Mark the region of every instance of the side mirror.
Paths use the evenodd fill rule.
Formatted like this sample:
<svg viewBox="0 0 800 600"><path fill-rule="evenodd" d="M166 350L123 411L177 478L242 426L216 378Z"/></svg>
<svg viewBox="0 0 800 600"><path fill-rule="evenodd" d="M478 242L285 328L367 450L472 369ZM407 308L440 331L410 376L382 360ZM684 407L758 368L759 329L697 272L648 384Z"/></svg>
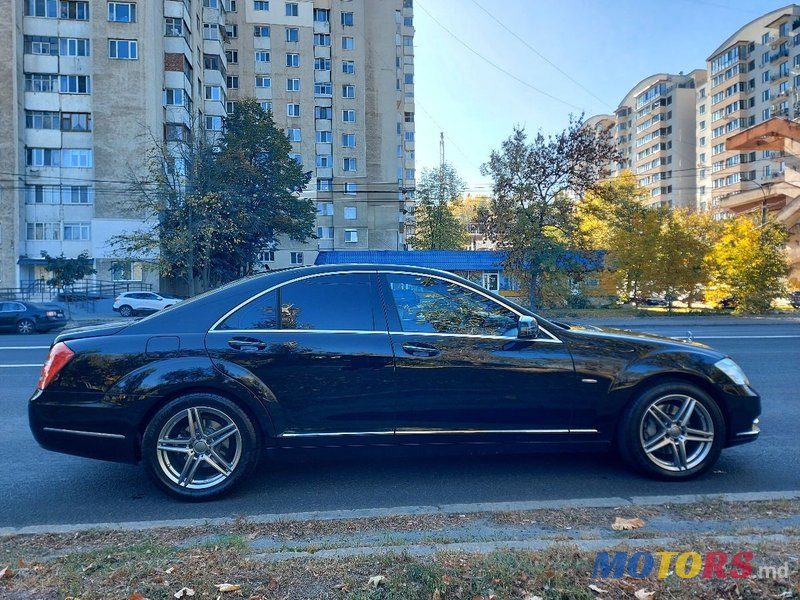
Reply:
<svg viewBox="0 0 800 600"><path fill-rule="evenodd" d="M538 337L539 328L537 320L530 316L520 316L518 322L518 339L534 339Z"/></svg>

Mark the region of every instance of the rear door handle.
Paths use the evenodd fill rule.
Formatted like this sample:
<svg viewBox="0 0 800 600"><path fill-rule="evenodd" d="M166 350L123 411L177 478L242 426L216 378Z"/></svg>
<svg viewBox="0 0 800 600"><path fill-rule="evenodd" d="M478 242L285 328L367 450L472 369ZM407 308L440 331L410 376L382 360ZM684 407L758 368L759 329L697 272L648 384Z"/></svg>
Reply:
<svg viewBox="0 0 800 600"><path fill-rule="evenodd" d="M266 342L252 338L233 338L228 341L228 345L233 348L245 352L256 352L267 348Z"/></svg>
<svg viewBox="0 0 800 600"><path fill-rule="evenodd" d="M439 355L440 351L434 346L422 343L417 343L407 342L402 345L403 350L408 354L413 356L428 357L434 357Z"/></svg>

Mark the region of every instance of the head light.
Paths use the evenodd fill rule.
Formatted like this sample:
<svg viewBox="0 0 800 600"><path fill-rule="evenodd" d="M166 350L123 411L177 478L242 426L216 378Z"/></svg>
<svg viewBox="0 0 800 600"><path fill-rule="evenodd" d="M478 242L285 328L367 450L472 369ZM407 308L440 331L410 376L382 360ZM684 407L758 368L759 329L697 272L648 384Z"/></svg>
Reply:
<svg viewBox="0 0 800 600"><path fill-rule="evenodd" d="M749 381L743 370L730 358L725 358L715 363L715 367L727 375L732 382L738 385L749 385Z"/></svg>

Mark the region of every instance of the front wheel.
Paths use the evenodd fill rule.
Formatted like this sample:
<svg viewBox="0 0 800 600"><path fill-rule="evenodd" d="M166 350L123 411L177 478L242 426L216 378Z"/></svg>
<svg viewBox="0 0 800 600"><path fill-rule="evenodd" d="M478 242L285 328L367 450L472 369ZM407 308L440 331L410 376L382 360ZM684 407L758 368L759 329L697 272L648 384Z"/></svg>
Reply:
<svg viewBox="0 0 800 600"><path fill-rule="evenodd" d="M143 461L154 480L167 493L187 501L204 501L226 494L244 478L258 462L258 442L254 426L250 418L238 405L223 397L212 394L197 393L181 397L167 404L155 415L146 428L142 442Z"/></svg>
<svg viewBox="0 0 800 600"><path fill-rule="evenodd" d="M618 440L619 450L626 461L641 472L653 477L666 480L683 480L695 477L712 467L720 455L725 439L725 422L719 407L711 397L698 387L686 382L675 381L662 383L646 390L636 398L626 412L620 425Z"/></svg>

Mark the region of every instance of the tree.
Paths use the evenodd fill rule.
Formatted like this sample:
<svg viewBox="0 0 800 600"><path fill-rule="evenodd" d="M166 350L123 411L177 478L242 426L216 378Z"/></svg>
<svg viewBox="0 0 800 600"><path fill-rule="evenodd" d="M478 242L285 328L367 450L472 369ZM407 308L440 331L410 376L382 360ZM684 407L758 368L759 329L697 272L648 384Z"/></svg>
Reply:
<svg viewBox="0 0 800 600"><path fill-rule="evenodd" d="M144 214L147 225L135 231L117 236L112 240L119 254L138 260L158 261L161 275L185 280L190 296L253 272L258 254L263 248L276 245L279 235L302 241L311 236L315 219L313 201L299 197L312 176L288 155L292 147L283 131L275 126L271 113L263 111L256 100L245 99L237 103L236 111L226 119L223 134L216 143L210 144L204 132L198 130L185 142L178 144L154 140L147 161L147 177L134 180L135 193L133 210Z"/></svg>
<svg viewBox="0 0 800 600"><path fill-rule="evenodd" d="M50 286L64 292L64 297L69 313L69 307L70 295L66 289L88 276L98 273L93 267L93 262L86 251L82 252L76 258L68 258L62 253L57 257L50 256L46 251L42 251L41 255L45 260L45 269L53 275L45 282Z"/></svg>
<svg viewBox="0 0 800 600"><path fill-rule="evenodd" d="M742 216L725 221L722 233L708 257L711 276L708 298L714 302L729 296L735 297L738 303L736 311L742 313L763 313L769 309L773 300L785 293L784 281L788 273L785 245L788 234L783 226L772 221L759 226L750 217Z"/></svg>
<svg viewBox="0 0 800 600"><path fill-rule="evenodd" d="M568 250L576 247L579 220L576 209L577 200L609 173L608 165L621 159L608 130L599 130L583 126L583 117L571 118L568 127L558 134L546 137L540 131L529 144L527 135L522 128L515 128L512 134L482 167L482 173L492 177L493 194L486 224L488 235L499 247L508 250L505 268L516 273L528 284L531 306L539 304L542 273L564 268L558 264Z"/></svg>
<svg viewBox="0 0 800 600"><path fill-rule="evenodd" d="M424 169L416 185L415 234L409 241L415 248L423 250L448 250L464 248L468 238L466 229L454 212L460 203L460 198L466 186L451 164L445 163L442 168Z"/></svg>

